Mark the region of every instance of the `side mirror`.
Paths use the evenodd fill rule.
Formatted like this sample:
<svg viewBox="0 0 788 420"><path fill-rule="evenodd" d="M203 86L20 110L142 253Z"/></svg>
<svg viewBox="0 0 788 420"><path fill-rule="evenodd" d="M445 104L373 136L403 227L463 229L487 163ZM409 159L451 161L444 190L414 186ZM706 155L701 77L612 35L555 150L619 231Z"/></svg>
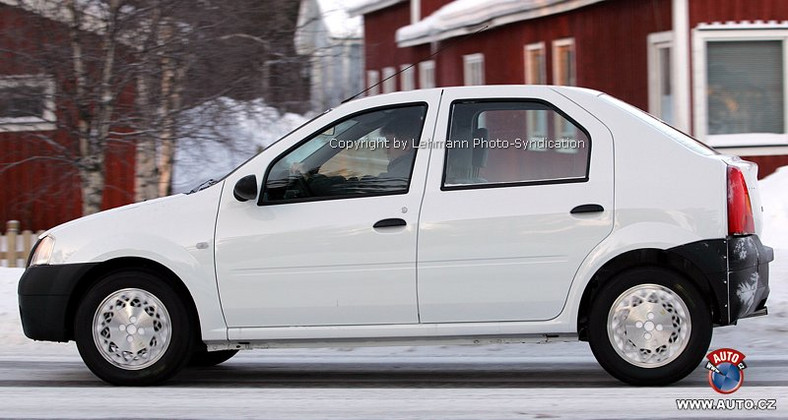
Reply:
<svg viewBox="0 0 788 420"><path fill-rule="evenodd" d="M236 199L241 202L245 202L257 198L258 191L256 175L248 175L238 180L234 187L233 194Z"/></svg>

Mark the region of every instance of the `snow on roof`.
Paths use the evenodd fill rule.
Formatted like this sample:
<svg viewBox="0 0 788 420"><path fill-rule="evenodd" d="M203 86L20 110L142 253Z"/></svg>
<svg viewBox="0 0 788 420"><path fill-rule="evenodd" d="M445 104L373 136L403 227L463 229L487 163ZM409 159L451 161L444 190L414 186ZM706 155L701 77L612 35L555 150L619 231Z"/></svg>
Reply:
<svg viewBox="0 0 788 420"><path fill-rule="evenodd" d="M400 3L407 0L350 0L344 2L349 13L353 16L359 16L376 11L389 7L395 4Z"/></svg>
<svg viewBox="0 0 788 420"><path fill-rule="evenodd" d="M324 21L331 37L340 39L359 38L363 37L363 22L361 15L355 15L351 16L348 11L348 7L344 5L345 2L338 0L318 0L318 4Z"/></svg>
<svg viewBox="0 0 788 420"><path fill-rule="evenodd" d="M439 9L431 15L418 22L398 29L395 37L400 47L405 47L427 43L475 32L486 26L491 28L519 21L527 20L564 12L599 2L605 0L455 0Z"/></svg>

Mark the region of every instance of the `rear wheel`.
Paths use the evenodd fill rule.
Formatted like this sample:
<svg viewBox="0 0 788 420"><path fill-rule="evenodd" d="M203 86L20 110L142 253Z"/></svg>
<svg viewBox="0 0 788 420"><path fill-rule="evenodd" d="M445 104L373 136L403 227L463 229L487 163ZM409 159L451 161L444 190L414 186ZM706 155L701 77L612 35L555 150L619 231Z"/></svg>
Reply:
<svg viewBox="0 0 788 420"><path fill-rule="evenodd" d="M93 373L104 381L117 385L148 385L162 382L173 376L188 362L193 342L193 329L186 308L178 294L161 278L154 274L144 271L129 270L110 274L90 289L79 306L75 318L74 332L79 352L84 362Z"/></svg>
<svg viewBox="0 0 788 420"><path fill-rule="evenodd" d="M666 269L648 267L629 270L619 275L603 288L595 298L589 317L589 343L595 356L604 369L619 380L636 385L666 385L684 378L698 366L708 349L712 331L712 322L708 306L691 282L674 272Z"/></svg>

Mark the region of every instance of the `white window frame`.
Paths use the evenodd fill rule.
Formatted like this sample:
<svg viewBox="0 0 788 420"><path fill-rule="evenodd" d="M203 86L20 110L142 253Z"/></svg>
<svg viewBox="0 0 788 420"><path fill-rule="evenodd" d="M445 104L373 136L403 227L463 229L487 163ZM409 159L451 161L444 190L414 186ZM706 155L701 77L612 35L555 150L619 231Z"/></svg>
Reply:
<svg viewBox="0 0 788 420"><path fill-rule="evenodd" d="M366 72L367 82L367 96L376 95L380 93L380 84L379 86L380 78L380 73L376 70L369 70Z"/></svg>
<svg viewBox="0 0 788 420"><path fill-rule="evenodd" d="M741 24L737 23L719 24L703 24L693 29L693 44L692 48L694 89L693 94L694 122L693 126L695 137L714 147L721 148L725 153L741 155L763 155L788 154L788 25L781 23L765 23ZM757 140L753 143L744 145L726 144L709 138L707 127L708 120L707 97L707 64L706 60L707 50L707 43L716 41L782 41L783 67L784 129L785 133L777 134L757 134L748 136Z"/></svg>
<svg viewBox="0 0 788 420"><path fill-rule="evenodd" d="M573 86L577 84L577 57L575 43L575 38L564 38L555 40L552 42L553 68L553 84L558 85L559 76L562 72L560 66L560 59L558 51L561 47L570 46L573 53L572 56L573 61L572 66L572 72L569 83L564 85Z"/></svg>
<svg viewBox="0 0 788 420"><path fill-rule="evenodd" d="M524 46L524 79L526 84L547 84L546 61L546 47L544 42L542 42L529 44ZM539 76L532 74L532 67L530 62L531 58L531 53L535 51L540 51L542 56L542 61L539 70Z"/></svg>
<svg viewBox="0 0 788 420"><path fill-rule="evenodd" d="M433 60L421 61L418 66L419 70L419 87L423 89L436 87L435 76L435 61Z"/></svg>
<svg viewBox="0 0 788 420"><path fill-rule="evenodd" d="M391 66L382 68L382 93L390 93L396 91L396 68Z"/></svg>
<svg viewBox="0 0 788 420"><path fill-rule="evenodd" d="M544 42L531 43L524 46L524 79L526 84L540 84L544 85L548 83L547 79L546 64L546 46ZM548 129L547 114L539 112L528 112L527 116L528 132L529 140L537 140L547 137ZM538 75L533 74L531 63L531 55L534 51L538 51L542 55L542 60L538 70ZM529 147L530 150L541 151L545 151L548 149L540 149L533 146L539 143L535 141Z"/></svg>
<svg viewBox="0 0 788 420"><path fill-rule="evenodd" d="M577 82L577 76L576 72L577 66L577 58L574 38L555 39L552 43L553 81L551 82L555 85L575 86ZM571 71L568 83L559 83L560 77L558 76L564 72L560 65L561 61L559 51L559 49L566 46L571 47L572 55ZM566 138L571 137L575 129L573 125L570 121L561 119L556 119L554 123L555 132L562 138Z"/></svg>
<svg viewBox="0 0 788 420"><path fill-rule="evenodd" d="M414 70L414 66L410 64L404 64L400 66L400 88L402 91L406 91L415 89L415 82L414 78L415 74Z"/></svg>
<svg viewBox="0 0 788 420"><path fill-rule="evenodd" d="M411 24L415 24L421 20L421 0L410 0L410 14Z"/></svg>
<svg viewBox="0 0 788 420"><path fill-rule="evenodd" d="M0 87L44 87L43 107L43 111L40 116L28 117L0 117L0 132L41 131L51 131L56 129L55 96L55 84L54 80L51 76L38 74L39 75L26 75L0 76Z"/></svg>
<svg viewBox="0 0 788 420"><path fill-rule="evenodd" d="M664 49L670 49L672 59L674 46L673 35L671 31L662 32L649 34L647 38L648 93L648 112L653 115L659 118L663 118L663 114L661 98L661 92L663 91L662 62L660 53ZM672 125L677 120L676 111L678 107L678 96L676 93L677 87L673 77L674 73L673 68L676 64L674 60L672 62L669 76L672 84L672 91L673 121L669 121Z"/></svg>
<svg viewBox="0 0 788 420"><path fill-rule="evenodd" d="M473 54L463 55L463 75L464 85L468 86L473 85L485 85L484 60L484 53L475 53Z"/></svg>

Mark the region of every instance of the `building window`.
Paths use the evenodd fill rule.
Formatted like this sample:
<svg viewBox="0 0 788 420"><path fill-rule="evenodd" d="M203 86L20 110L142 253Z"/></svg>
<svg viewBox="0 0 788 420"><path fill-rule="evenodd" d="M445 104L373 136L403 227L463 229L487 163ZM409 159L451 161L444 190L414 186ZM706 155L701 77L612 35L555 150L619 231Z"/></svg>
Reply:
<svg viewBox="0 0 788 420"><path fill-rule="evenodd" d="M383 89L383 93L388 93L396 91L396 69L393 67L384 67L382 74L383 80L382 85Z"/></svg>
<svg viewBox="0 0 788 420"><path fill-rule="evenodd" d="M524 57L525 79L526 84L547 84L546 73L545 50L545 44L541 42L539 43L531 44L524 46Z"/></svg>
<svg viewBox="0 0 788 420"><path fill-rule="evenodd" d="M51 77L39 75L28 75L24 76L8 76L0 77L0 132L6 131L45 131L54 130L56 121L54 100L55 84Z"/></svg>
<svg viewBox="0 0 788 420"><path fill-rule="evenodd" d="M675 97L672 76L672 51L673 39L671 31L651 34L648 37L648 66L649 88L649 113L657 117L670 124L675 123L674 111L675 107L674 102Z"/></svg>
<svg viewBox="0 0 788 420"><path fill-rule="evenodd" d="M694 98L696 115L694 133L712 147L788 146L788 129L786 125L786 49L788 45L788 28L771 29L767 27L755 29L740 29L737 24L725 25L715 25L710 28L702 26L695 31L693 52L696 87Z"/></svg>
<svg viewBox="0 0 788 420"><path fill-rule="evenodd" d="M413 65L409 64L404 64L400 66L400 78L401 90L406 91L415 89L414 73L414 69Z"/></svg>
<svg viewBox="0 0 788 420"><path fill-rule="evenodd" d="M432 59L428 61L424 61L419 63L419 85L421 89L429 88L433 88L436 86L435 77L435 63Z"/></svg>
<svg viewBox="0 0 788 420"><path fill-rule="evenodd" d="M379 88L380 78L379 72L376 70L367 70L367 95L370 96L379 94L380 92Z"/></svg>
<svg viewBox="0 0 788 420"><path fill-rule="evenodd" d="M484 66L484 55L480 53L475 54L463 55L464 71L464 85L482 85L485 83Z"/></svg>
<svg viewBox="0 0 788 420"><path fill-rule="evenodd" d="M566 38L553 41L553 81L555 85L572 86L576 86L576 73L575 44L573 38Z"/></svg>

